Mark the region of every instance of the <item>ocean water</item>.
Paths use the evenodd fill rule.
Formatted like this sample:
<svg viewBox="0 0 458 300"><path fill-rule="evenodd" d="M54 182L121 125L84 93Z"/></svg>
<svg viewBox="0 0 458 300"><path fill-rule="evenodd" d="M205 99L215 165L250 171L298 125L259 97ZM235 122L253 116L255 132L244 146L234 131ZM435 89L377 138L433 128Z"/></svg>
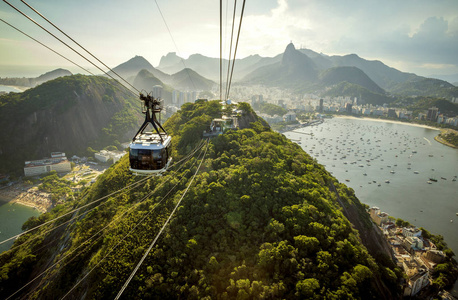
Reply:
<svg viewBox="0 0 458 300"><path fill-rule="evenodd" d="M428 229L431 233L443 235L449 247L458 255L458 185L458 181L452 181L458 174L458 150L441 144L433 139L440 131L421 127L359 119L334 118L328 119L321 125L308 127L285 133L287 137L299 143L303 149L323 165L341 182L354 189L359 200L371 207L376 206L393 217L404 219L414 225ZM437 182L428 183L430 178L436 178Z"/></svg>
<svg viewBox="0 0 458 300"><path fill-rule="evenodd" d="M5 92L22 92L21 90L11 86L6 86L0 85L0 92L4 91Z"/></svg>
<svg viewBox="0 0 458 300"><path fill-rule="evenodd" d="M458 150L436 142L434 138L439 132L438 130L408 125L353 118L334 118L328 119L321 125L302 128L291 132L286 132L285 136L296 142L339 180L354 189L359 200L371 207L376 206L391 216L405 220L416 226L425 228L433 234L442 234L447 244L458 257L458 185ZM458 297L458 280L450 292ZM438 182L433 182L429 178L434 178Z"/></svg>
<svg viewBox="0 0 458 300"><path fill-rule="evenodd" d="M21 228L23 223L31 217L40 215L39 211L33 208L17 204L7 203L0 203L0 241L3 241L22 232ZM0 253L9 249L12 245L14 241L12 240L8 242L0 245Z"/></svg>

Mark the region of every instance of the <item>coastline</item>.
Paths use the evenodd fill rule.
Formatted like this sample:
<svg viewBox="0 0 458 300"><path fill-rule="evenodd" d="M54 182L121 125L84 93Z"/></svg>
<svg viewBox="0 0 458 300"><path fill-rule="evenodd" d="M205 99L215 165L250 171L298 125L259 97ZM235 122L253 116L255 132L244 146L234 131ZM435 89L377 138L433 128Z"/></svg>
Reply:
<svg viewBox="0 0 458 300"><path fill-rule="evenodd" d="M379 119L364 117L359 117L340 115L335 115L334 117L338 118L353 119L366 120L380 122L390 123L404 125L418 127L434 130L441 131L434 138L436 142L440 143L446 146L456 149L458 149L455 145L451 144L443 139L441 138L439 134L443 134L449 132L447 131L451 131L456 132L456 130L450 129L442 129L426 125L407 122L396 121L392 120Z"/></svg>
<svg viewBox="0 0 458 300"><path fill-rule="evenodd" d="M392 120L380 119L364 117L358 117L342 115L334 115L334 117L338 118L355 119L360 120L364 120L380 122L397 124L411 126L426 128L428 129L440 131L441 129L434 127L426 125L418 124L407 122L396 121Z"/></svg>
<svg viewBox="0 0 458 300"><path fill-rule="evenodd" d="M448 146L452 148L458 149L458 147L446 141L439 135L437 135L434 139L438 142L444 145ZM441 133L439 134L445 134L451 131L456 133L458 131L451 129L441 129Z"/></svg>
<svg viewBox="0 0 458 300"><path fill-rule="evenodd" d="M48 211L44 206L40 206L33 203L26 202L17 200L13 200L8 203L10 203L16 205L20 205L36 209L37 210L41 213L46 213Z"/></svg>
<svg viewBox="0 0 458 300"><path fill-rule="evenodd" d="M8 203L21 205L34 208L42 213L46 212L52 207L52 203L51 199L50 194L41 192L35 187L29 188L27 189L23 187L12 186L5 189L0 190L0 204L6 204Z"/></svg>

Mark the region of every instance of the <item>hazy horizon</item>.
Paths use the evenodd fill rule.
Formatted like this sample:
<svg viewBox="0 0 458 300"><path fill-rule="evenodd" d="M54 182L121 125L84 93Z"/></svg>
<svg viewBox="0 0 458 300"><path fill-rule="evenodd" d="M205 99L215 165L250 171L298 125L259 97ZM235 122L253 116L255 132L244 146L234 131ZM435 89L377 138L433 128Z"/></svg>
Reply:
<svg viewBox="0 0 458 300"><path fill-rule="evenodd" d="M368 60L379 60L393 68L423 76L451 74L458 74L458 1L452 0L434 1L422 0L390 1L369 0L345 1L253 0L246 3L237 55L240 59L256 53L264 57L271 57L283 52L287 44L292 40L297 47L303 46L314 51L334 55L344 55L354 53ZM97 1L59 2L44 0L29 3L36 9L111 67L118 65L137 55L143 56L153 65L158 65L161 56L173 51L185 59L196 52L209 57L219 57L219 3L207 0L199 0L187 3L175 0L159 3L161 10L152 2L139 0L134 7L128 2L116 0L108 4ZM0 22L0 66L12 65L53 66L66 68L68 62L5 24ZM90 65L2 1L0 7L0 18L15 26L59 52L84 66ZM232 5L228 1L223 3L225 9L223 24L223 57L228 57L230 40ZM48 25L22 3L13 4L43 25ZM240 3L236 12L240 15Z"/></svg>

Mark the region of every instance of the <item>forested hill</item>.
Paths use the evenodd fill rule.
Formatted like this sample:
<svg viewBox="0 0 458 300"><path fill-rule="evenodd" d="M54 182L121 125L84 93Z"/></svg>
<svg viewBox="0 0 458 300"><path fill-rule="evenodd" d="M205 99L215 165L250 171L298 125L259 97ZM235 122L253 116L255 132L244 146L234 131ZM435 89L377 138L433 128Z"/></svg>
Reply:
<svg viewBox="0 0 458 300"><path fill-rule="evenodd" d="M380 251L371 256L344 212L353 215L364 236L371 235L372 227L369 217L351 189L340 183L298 146L279 133L274 132L244 103L239 104L241 122L248 128L228 132L213 139L190 159L178 163L200 145L202 131L211 119L220 115L221 110L217 101L205 103L187 104L164 125L173 136L174 165L161 177L135 177L129 173L127 156L108 169L82 197L55 208L52 212L30 220L24 225L24 229L31 228L74 209L97 200L94 204L72 213L57 222L63 225L54 231L49 231L54 225L48 225L15 241L14 250L0 256L0 297L4 299L35 278L15 296L59 299L69 292L66 299L113 299L119 291L157 234L175 205L184 197L173 218L122 295L126 299L257 299L261 298L314 299L388 299L396 297L397 283L402 273ZM186 187L197 168L200 155L207 149L201 169L187 192Z"/></svg>
<svg viewBox="0 0 458 300"><path fill-rule="evenodd" d="M120 146L120 142L128 140L134 135L141 120L140 101L131 95L124 87L110 79L99 76L72 75L58 78L47 82L21 93L11 93L0 96L0 127L4 130L0 130L0 172L21 172L25 161L49 157L51 152L60 151L68 154L89 155L86 150L89 146L98 149L111 145Z"/></svg>

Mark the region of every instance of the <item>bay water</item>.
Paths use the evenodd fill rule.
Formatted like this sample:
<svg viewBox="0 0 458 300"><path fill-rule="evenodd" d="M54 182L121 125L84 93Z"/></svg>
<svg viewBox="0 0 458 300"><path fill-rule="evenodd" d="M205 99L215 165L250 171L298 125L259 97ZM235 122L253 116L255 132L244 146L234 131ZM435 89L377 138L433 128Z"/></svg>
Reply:
<svg viewBox="0 0 458 300"><path fill-rule="evenodd" d="M418 227L423 227L433 234L443 235L448 246L458 255L458 150L444 145L433 140L440 132L436 129L368 119L336 117L338 118L327 119L320 125L306 127L285 133L287 137L296 142L340 181L353 188L358 199L371 207L376 206L391 216L405 220ZM450 292L458 297L458 280Z"/></svg>
<svg viewBox="0 0 458 300"><path fill-rule="evenodd" d="M303 149L323 165L341 182L354 189L359 200L371 207L376 206L393 217L402 219L414 225L428 229L431 233L443 235L449 247L458 255L458 181L454 181L458 173L458 150L434 141L434 137L440 133L435 129L363 119L338 117L327 119L321 125L305 127L285 134L288 138L299 143ZM438 182L431 181L431 177Z"/></svg>
<svg viewBox="0 0 458 300"><path fill-rule="evenodd" d="M8 92L6 93L13 92L21 92L23 91L17 88L12 86L8 86L0 85L0 92Z"/></svg>
<svg viewBox="0 0 458 300"><path fill-rule="evenodd" d="M4 203L0 202L0 241L3 241L22 232L21 228L23 223L33 216L39 216L40 212L33 208L17 204L11 203ZM10 241L0 245L0 253L9 249L13 245L14 240Z"/></svg>

